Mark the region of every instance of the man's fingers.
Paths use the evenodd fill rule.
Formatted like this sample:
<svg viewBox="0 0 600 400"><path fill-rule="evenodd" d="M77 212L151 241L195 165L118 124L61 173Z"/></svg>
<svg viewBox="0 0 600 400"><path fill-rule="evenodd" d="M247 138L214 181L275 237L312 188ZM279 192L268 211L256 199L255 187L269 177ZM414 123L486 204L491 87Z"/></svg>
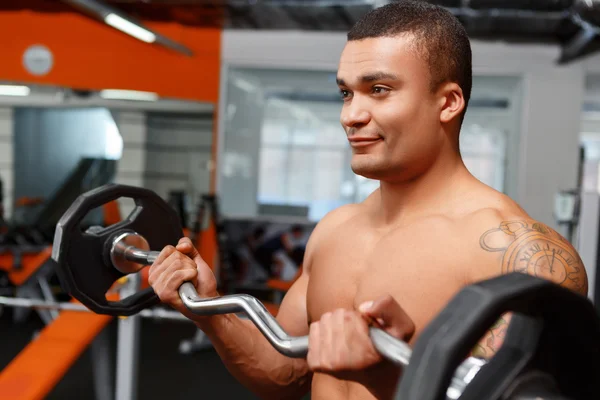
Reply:
<svg viewBox="0 0 600 400"><path fill-rule="evenodd" d="M319 322L314 322L310 325L309 336L309 350L307 356L307 362L310 369L314 371L320 368L320 339Z"/></svg>
<svg viewBox="0 0 600 400"><path fill-rule="evenodd" d="M164 261L174 253L176 252L175 247L168 245L163 248L150 268L148 272L148 278L150 285L153 285L164 271L167 266Z"/></svg>
<svg viewBox="0 0 600 400"><path fill-rule="evenodd" d="M338 309L332 313L330 333L328 339L329 346L332 346L331 357L331 366L333 370L345 365L346 360L348 357L347 344L351 336L350 330L352 321L351 317L347 317L347 311L343 309Z"/></svg>
<svg viewBox="0 0 600 400"><path fill-rule="evenodd" d="M153 272L152 268L149 275L149 284L154 287L154 283L162 281L163 283L176 271L182 269L187 269L196 270L196 265L190 258L177 251L173 251L162 263L157 265Z"/></svg>
<svg viewBox="0 0 600 400"><path fill-rule="evenodd" d="M180 270L174 271L168 279L166 285L166 289L172 292L177 291L182 284L186 282L192 282L195 286L195 281L197 278L197 270L193 269L182 269Z"/></svg>
<svg viewBox="0 0 600 400"><path fill-rule="evenodd" d="M178 242L178 243L176 246L179 251L182 251L182 249L190 249L194 247L192 242L190 238L186 237L182 237Z"/></svg>
<svg viewBox="0 0 600 400"><path fill-rule="evenodd" d="M163 263L165 259L166 259L177 250L176 249L175 247L170 245L166 245L160 252L153 264L154 265L159 265Z"/></svg>
<svg viewBox="0 0 600 400"><path fill-rule="evenodd" d="M197 254L198 253L193 244L190 238L184 237L185 238L181 238L176 246L177 251L179 251L187 255L191 258Z"/></svg>
<svg viewBox="0 0 600 400"><path fill-rule="evenodd" d="M350 310L338 309L331 312L326 312L321 316L319 321L311 324L309 334L309 350L307 356L307 364L311 371L332 374L337 377L349 373L355 373L380 361L381 357L374 347L368 334L367 324L359 313Z"/></svg>
<svg viewBox="0 0 600 400"><path fill-rule="evenodd" d="M361 304L359 311L368 318L376 321L390 334L400 339L407 340L413 335L415 328L413 321L391 295L385 295L377 299Z"/></svg>
<svg viewBox="0 0 600 400"><path fill-rule="evenodd" d="M167 302L180 299L177 297L177 290L182 283L189 281L196 284L198 272L191 260L187 262L179 260L170 261L169 267L164 269L155 280L157 284L153 286L155 292L163 302Z"/></svg>
<svg viewBox="0 0 600 400"><path fill-rule="evenodd" d="M331 312L327 312L321 316L320 323L320 327L319 338L319 343L320 363L321 367L331 371L331 359L330 355L332 352L332 318L333 316Z"/></svg>

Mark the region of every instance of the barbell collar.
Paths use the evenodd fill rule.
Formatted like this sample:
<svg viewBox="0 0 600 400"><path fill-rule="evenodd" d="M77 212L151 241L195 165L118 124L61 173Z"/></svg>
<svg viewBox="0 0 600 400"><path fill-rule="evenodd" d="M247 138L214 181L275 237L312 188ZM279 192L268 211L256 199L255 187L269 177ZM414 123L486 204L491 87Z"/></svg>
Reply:
<svg viewBox="0 0 600 400"><path fill-rule="evenodd" d="M143 236L135 232L124 232L119 234L112 239L112 243L110 251L110 259L113 266L119 271L124 274L129 274L136 273L146 266L153 264L160 253L156 251L150 251L148 242Z"/></svg>

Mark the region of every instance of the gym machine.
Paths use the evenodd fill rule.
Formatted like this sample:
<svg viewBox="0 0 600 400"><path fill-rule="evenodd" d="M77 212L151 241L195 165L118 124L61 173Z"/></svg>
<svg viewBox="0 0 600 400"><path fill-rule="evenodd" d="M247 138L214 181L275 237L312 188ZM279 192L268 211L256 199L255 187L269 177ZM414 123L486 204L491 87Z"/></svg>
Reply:
<svg viewBox="0 0 600 400"><path fill-rule="evenodd" d="M60 218L76 198L87 191L104 185L112 179L116 170L116 161L100 158L82 158L60 185L42 202L27 201L21 206L15 206L10 222L0 218L0 254L2 258L1 273L11 286L3 285L6 290L2 290L2 295L7 295L14 291L17 297L54 302L55 300L51 285L53 274L53 267L49 249L52 243L55 228ZM53 309L36 309L45 324L52 322L57 317L57 311ZM30 310L21 309L13 315L16 322L24 321ZM2 194L0 188L0 216L2 211Z"/></svg>

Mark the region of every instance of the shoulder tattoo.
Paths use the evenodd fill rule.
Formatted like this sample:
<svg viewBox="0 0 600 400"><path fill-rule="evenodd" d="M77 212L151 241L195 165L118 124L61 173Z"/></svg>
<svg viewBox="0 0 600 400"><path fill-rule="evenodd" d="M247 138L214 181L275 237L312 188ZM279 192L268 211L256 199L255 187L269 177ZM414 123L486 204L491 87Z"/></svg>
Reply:
<svg viewBox="0 0 600 400"><path fill-rule="evenodd" d="M499 226L485 232L480 238L480 247L489 252L498 252L502 254L501 273L520 272L547 279L578 292L587 292L587 277L583 263L577 252L569 242L550 227L538 222L529 222L525 220L502 221Z"/></svg>

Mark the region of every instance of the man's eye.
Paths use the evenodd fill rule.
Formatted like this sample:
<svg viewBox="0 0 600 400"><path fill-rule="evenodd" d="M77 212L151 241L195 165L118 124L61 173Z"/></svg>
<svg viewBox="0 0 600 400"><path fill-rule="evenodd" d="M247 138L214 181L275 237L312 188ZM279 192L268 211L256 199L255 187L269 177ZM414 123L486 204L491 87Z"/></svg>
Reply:
<svg viewBox="0 0 600 400"><path fill-rule="evenodd" d="M372 91L376 94L380 94L385 93L389 91L389 89L382 87L373 87Z"/></svg>
<svg viewBox="0 0 600 400"><path fill-rule="evenodd" d="M348 98L350 95L350 91L342 89L341 88L340 93L341 97L344 99Z"/></svg>

